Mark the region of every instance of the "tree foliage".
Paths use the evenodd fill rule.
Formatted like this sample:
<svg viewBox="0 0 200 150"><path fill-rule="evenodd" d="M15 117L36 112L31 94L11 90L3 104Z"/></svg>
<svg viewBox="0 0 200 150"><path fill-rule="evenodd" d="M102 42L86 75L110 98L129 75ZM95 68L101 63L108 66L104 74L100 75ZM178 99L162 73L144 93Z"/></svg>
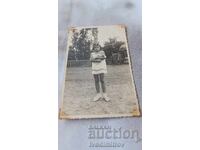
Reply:
<svg viewBox="0 0 200 150"><path fill-rule="evenodd" d="M86 29L81 29L79 32L75 31L72 38L72 44L69 48L69 59L72 60L88 60L90 57L90 39L89 41L87 33L89 31Z"/></svg>

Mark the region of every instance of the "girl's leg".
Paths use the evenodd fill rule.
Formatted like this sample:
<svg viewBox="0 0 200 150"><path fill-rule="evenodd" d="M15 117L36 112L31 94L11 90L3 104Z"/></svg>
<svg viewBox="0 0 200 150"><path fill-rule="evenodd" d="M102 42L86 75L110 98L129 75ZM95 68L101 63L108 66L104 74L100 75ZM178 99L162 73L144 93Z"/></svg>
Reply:
<svg viewBox="0 0 200 150"><path fill-rule="evenodd" d="M98 93L100 93L100 89L99 80L99 75L98 74L94 74L95 86L97 94Z"/></svg>
<svg viewBox="0 0 200 150"><path fill-rule="evenodd" d="M104 100L108 102L109 100L110 102L110 98L107 96L106 92L106 88L104 80L104 74L102 74L104 73L100 74L100 80L103 93L103 96Z"/></svg>
<svg viewBox="0 0 200 150"><path fill-rule="evenodd" d="M101 73L100 76L100 80L103 93L106 93L106 89L104 79L104 73Z"/></svg>
<svg viewBox="0 0 200 150"><path fill-rule="evenodd" d="M95 86L97 94L93 99L94 102L95 100L95 102L99 100L100 100L101 96L100 91L99 76L97 73L96 75L94 75L95 82Z"/></svg>

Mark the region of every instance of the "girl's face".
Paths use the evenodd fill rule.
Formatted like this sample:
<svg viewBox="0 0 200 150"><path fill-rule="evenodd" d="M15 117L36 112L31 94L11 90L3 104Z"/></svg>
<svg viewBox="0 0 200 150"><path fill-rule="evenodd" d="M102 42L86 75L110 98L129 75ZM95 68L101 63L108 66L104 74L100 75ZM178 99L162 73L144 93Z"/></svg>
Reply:
<svg viewBox="0 0 200 150"><path fill-rule="evenodd" d="M99 50L100 52L100 46L96 46L94 49L94 51L98 52Z"/></svg>

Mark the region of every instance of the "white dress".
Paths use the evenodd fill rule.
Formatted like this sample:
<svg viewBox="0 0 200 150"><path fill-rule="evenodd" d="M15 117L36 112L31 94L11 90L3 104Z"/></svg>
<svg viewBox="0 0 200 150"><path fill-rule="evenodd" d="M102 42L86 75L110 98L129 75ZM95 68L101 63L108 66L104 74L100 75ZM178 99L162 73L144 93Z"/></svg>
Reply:
<svg viewBox="0 0 200 150"><path fill-rule="evenodd" d="M107 68L105 59L104 59L99 62L92 62L92 74L96 74L107 73ZM94 59L100 57L100 56L104 56L106 58L105 52L104 51L100 51L98 52L92 52L91 55L91 59Z"/></svg>

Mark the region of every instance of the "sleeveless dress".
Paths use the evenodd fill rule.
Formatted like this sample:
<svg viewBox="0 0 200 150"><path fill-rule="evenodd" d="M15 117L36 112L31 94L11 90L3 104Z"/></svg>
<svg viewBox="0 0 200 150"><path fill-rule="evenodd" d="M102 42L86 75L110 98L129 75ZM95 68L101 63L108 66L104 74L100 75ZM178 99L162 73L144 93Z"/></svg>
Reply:
<svg viewBox="0 0 200 150"><path fill-rule="evenodd" d="M92 62L92 74L96 74L107 73L107 68L105 59L104 59L99 62ZM94 59L99 57L103 55L106 59L106 56L104 51L100 51L98 52L92 52L91 54L91 58Z"/></svg>

